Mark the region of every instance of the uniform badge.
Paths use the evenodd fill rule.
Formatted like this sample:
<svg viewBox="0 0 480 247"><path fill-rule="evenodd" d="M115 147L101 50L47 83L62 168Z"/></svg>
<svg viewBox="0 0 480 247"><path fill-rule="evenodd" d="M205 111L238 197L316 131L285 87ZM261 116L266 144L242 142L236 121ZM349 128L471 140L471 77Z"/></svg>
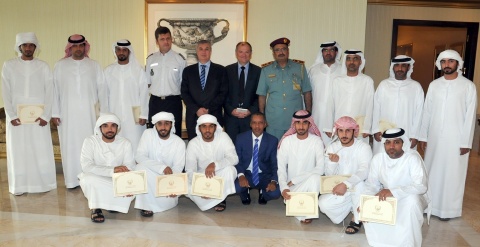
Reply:
<svg viewBox="0 0 480 247"><path fill-rule="evenodd" d="M274 74L269 74L268 77L271 78L273 78L277 76Z"/></svg>
<svg viewBox="0 0 480 247"><path fill-rule="evenodd" d="M150 74L152 76L154 76L154 72L153 69L151 69Z"/></svg>

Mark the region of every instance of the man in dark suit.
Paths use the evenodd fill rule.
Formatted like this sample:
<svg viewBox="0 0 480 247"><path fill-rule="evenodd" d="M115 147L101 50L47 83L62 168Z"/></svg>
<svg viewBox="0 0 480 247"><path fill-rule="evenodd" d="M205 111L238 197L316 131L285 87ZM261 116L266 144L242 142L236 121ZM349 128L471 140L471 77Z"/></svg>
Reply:
<svg viewBox="0 0 480 247"><path fill-rule="evenodd" d="M251 203L250 190L254 188L259 189L259 196L258 203L264 205L270 200L279 198L281 194L278 186L277 165L277 152L278 138L263 131L267 125L265 115L259 112L251 114L251 120L250 125L252 130L244 132L238 135L236 139L235 146L239 162L236 166L238 177L235 182L236 192L239 193L243 204L247 205Z"/></svg>
<svg viewBox="0 0 480 247"><path fill-rule="evenodd" d="M222 109L223 104L228 91L228 80L225 67L211 62L210 59L212 48L210 41L202 40L197 43L196 51L198 59L198 63L186 67L183 72L181 87L181 95L186 107L186 126L189 140L193 139L196 135L196 122L199 117L205 114L210 114L216 117L220 125L224 125Z"/></svg>
<svg viewBox="0 0 480 247"><path fill-rule="evenodd" d="M240 42L236 45L235 54L238 62L231 64L226 67L229 83L228 90L228 94L226 98L224 109L225 113L225 130L234 143L237 135L250 129L250 115L258 111L258 96L256 92L261 71L261 68L254 64L250 63L252 52L252 46L247 42Z"/></svg>

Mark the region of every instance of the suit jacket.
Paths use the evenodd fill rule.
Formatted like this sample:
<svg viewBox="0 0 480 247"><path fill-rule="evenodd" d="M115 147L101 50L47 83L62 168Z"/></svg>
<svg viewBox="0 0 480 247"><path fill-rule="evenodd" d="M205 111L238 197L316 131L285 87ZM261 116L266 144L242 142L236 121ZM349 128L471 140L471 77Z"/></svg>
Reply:
<svg viewBox="0 0 480 247"><path fill-rule="evenodd" d="M272 180L278 181L277 168L277 151L278 139L272 135L268 134L267 132L263 132L263 135L259 150L258 159L258 164L261 171L260 175L267 179ZM237 170L237 173L245 173L252 159L253 153L253 144L252 131L250 130L237 135L235 146L238 158L239 158L239 163L235 166Z"/></svg>
<svg viewBox="0 0 480 247"><path fill-rule="evenodd" d="M261 68L254 64L250 63L245 86L245 92L243 102L243 108L248 109L252 113L258 112L258 96L256 92L261 72ZM234 63L227 66L226 69L228 77L228 94L226 98L225 105L225 114L230 117L233 110L238 107L239 103L239 82L238 63Z"/></svg>
<svg viewBox="0 0 480 247"><path fill-rule="evenodd" d="M184 70L182 76L181 91L181 95L186 107L186 120L187 128L193 124L196 125L196 120L197 118L196 113L199 108L203 107L209 110L209 114L214 115L223 127L223 120L222 107L228 91L228 81L225 67L212 62L208 72L205 90L202 91L198 66L198 63L188 66Z"/></svg>

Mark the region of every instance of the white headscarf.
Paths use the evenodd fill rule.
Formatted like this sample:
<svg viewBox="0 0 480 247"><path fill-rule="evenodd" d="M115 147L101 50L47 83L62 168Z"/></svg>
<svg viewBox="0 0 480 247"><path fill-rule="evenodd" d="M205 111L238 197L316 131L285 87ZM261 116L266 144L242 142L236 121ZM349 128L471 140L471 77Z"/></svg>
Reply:
<svg viewBox="0 0 480 247"><path fill-rule="evenodd" d="M311 67L313 67L317 65L318 64L322 64L324 63L322 50L325 48L335 46L333 47L337 47L338 50L337 53L335 60L337 63L340 62L342 53L342 49L338 42L334 41L330 41L332 42L327 42L323 43L320 45L320 49L318 53L314 63Z"/></svg>
<svg viewBox="0 0 480 247"><path fill-rule="evenodd" d="M94 130L94 135L100 137L102 136L102 133L99 127L106 123L110 123L109 122L117 124L118 128L117 133L117 135L120 130L120 122L119 118L115 115L111 113L107 113L103 114L97 119Z"/></svg>
<svg viewBox="0 0 480 247"><path fill-rule="evenodd" d="M457 71L461 73L462 67L463 69L464 62L460 55L457 51L453 50L446 50L442 52L441 52L438 57L435 64L439 71L440 70L442 69L440 64L441 60L446 59L453 59L458 61L458 66Z"/></svg>
<svg viewBox="0 0 480 247"><path fill-rule="evenodd" d="M214 135L215 137L223 131L222 129L223 129L218 122L216 117L212 115L208 114L204 114L197 119L196 132L197 136L201 136L201 133L199 129L199 126L206 123L212 123L216 125L216 129Z"/></svg>
<svg viewBox="0 0 480 247"><path fill-rule="evenodd" d="M413 68L415 61L414 59L408 56L402 55L398 55L400 56L397 56L393 59L392 59L389 72L390 72L390 78L395 78L395 73L393 72L393 68L395 64L410 64L409 69L407 73L407 78L410 79L413 72Z"/></svg>
<svg viewBox="0 0 480 247"><path fill-rule="evenodd" d="M117 46L128 48L130 52L129 55L129 63L131 63L140 67L142 67L136 58L134 50L129 40L125 39L121 39L116 42L113 43L112 46L114 56L117 62L118 62L118 59L116 55L115 50Z"/></svg>
<svg viewBox="0 0 480 247"><path fill-rule="evenodd" d="M363 70L365 66L366 60L362 51L355 49L349 49L344 52L342 67L342 74L346 75L347 74L346 61L346 56L349 55L357 55L361 57L362 63L359 68L359 74L362 73Z"/></svg>
<svg viewBox="0 0 480 247"><path fill-rule="evenodd" d="M158 113L153 116L152 117L152 124L154 125L159 121L170 121L172 122L172 126L171 133L176 133L175 124L175 119L173 114L168 112L163 112L163 111Z"/></svg>
<svg viewBox="0 0 480 247"><path fill-rule="evenodd" d="M404 141L403 142L402 150L406 153L412 150L411 148L410 150L410 141L406 135L405 136L405 131L401 128L395 128L391 129L387 129L384 133L383 131L381 143L384 144L386 140L391 139L395 139L400 138ZM383 148L383 152L385 152L385 148Z"/></svg>
<svg viewBox="0 0 480 247"><path fill-rule="evenodd" d="M36 36L34 32L26 32L24 33L18 33L16 36L16 41L14 49L17 53L18 56L20 57L22 54L19 48L22 44L31 43L35 44L36 48L36 52L40 47L40 46Z"/></svg>

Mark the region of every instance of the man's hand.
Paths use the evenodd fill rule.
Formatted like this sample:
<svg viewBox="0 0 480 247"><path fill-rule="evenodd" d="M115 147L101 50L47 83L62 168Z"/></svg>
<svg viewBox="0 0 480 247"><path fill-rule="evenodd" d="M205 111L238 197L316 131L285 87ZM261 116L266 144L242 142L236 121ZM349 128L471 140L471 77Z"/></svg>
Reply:
<svg viewBox="0 0 480 247"><path fill-rule="evenodd" d="M410 148L412 149L417 145L418 141L418 140L414 138L410 138L411 145Z"/></svg>
<svg viewBox="0 0 480 247"><path fill-rule="evenodd" d="M242 174L239 178L238 176L239 182L240 187L244 187L246 188L250 187L249 184L248 179L245 179L247 178L243 175Z"/></svg>
<svg viewBox="0 0 480 247"><path fill-rule="evenodd" d="M276 189L277 183L272 181L267 185L265 192L266 190L266 192L275 191Z"/></svg>
<svg viewBox="0 0 480 247"><path fill-rule="evenodd" d="M468 153L470 150L469 148L460 148L460 155L464 155Z"/></svg>
<svg viewBox="0 0 480 247"><path fill-rule="evenodd" d="M145 119L139 118L139 125L144 126L146 124L147 120Z"/></svg>
<svg viewBox="0 0 480 247"><path fill-rule="evenodd" d="M378 132L374 134L374 137L375 141L380 142L381 142L381 138L382 134L381 132Z"/></svg>
<svg viewBox="0 0 480 247"><path fill-rule="evenodd" d="M130 170L125 166L121 165L123 166L118 166L114 168L114 173L127 172Z"/></svg>
<svg viewBox="0 0 480 247"><path fill-rule="evenodd" d="M334 162L338 162L339 160L339 156L337 154L333 153L329 153L328 156L329 157L330 161Z"/></svg>
<svg viewBox="0 0 480 247"><path fill-rule="evenodd" d="M285 200L287 200L291 199L291 196L287 193L291 191L288 189L286 189L282 191L282 196L283 196Z"/></svg>
<svg viewBox="0 0 480 247"><path fill-rule="evenodd" d="M379 197L379 201L385 201L386 199L386 197L393 197L393 195L389 189L384 189L382 190L374 196L378 196Z"/></svg>
<svg viewBox="0 0 480 247"><path fill-rule="evenodd" d="M205 170L205 174L207 178L213 178L211 177L215 176L215 163L213 162L211 163L207 166Z"/></svg>
<svg viewBox="0 0 480 247"><path fill-rule="evenodd" d="M366 138L371 134L366 133L362 133L362 137L365 138Z"/></svg>
<svg viewBox="0 0 480 247"><path fill-rule="evenodd" d="M35 122L39 121L39 126L43 126L42 127L47 125L48 122L39 117L35 120Z"/></svg>
<svg viewBox="0 0 480 247"><path fill-rule="evenodd" d="M337 185L333 188L333 190L332 191L334 195L338 195L342 196L346 193L347 189L347 187L345 183L341 183Z"/></svg>
<svg viewBox="0 0 480 247"><path fill-rule="evenodd" d="M170 195L167 197L174 198L178 196L174 194L173 194L171 195Z"/></svg>
<svg viewBox="0 0 480 247"><path fill-rule="evenodd" d="M58 125L59 127L61 123L61 119L59 118L53 117L52 119L54 124L58 127Z"/></svg>
<svg viewBox="0 0 480 247"><path fill-rule="evenodd" d="M196 113L197 115L197 117L199 117L205 114L208 114L208 110L206 108L202 107L198 109Z"/></svg>
<svg viewBox="0 0 480 247"><path fill-rule="evenodd" d="M330 138L332 138L332 132L325 132L326 135Z"/></svg>
<svg viewBox="0 0 480 247"><path fill-rule="evenodd" d="M165 175L169 175L174 173L173 172L172 169L168 166L163 170L163 174Z"/></svg>
<svg viewBox="0 0 480 247"><path fill-rule="evenodd" d="M419 145L423 152L424 151L425 152L427 148L427 142L419 141Z"/></svg>
<svg viewBox="0 0 480 247"><path fill-rule="evenodd" d="M21 123L19 119L17 118L18 119L11 120L11 124L14 126L18 126L22 124Z"/></svg>

